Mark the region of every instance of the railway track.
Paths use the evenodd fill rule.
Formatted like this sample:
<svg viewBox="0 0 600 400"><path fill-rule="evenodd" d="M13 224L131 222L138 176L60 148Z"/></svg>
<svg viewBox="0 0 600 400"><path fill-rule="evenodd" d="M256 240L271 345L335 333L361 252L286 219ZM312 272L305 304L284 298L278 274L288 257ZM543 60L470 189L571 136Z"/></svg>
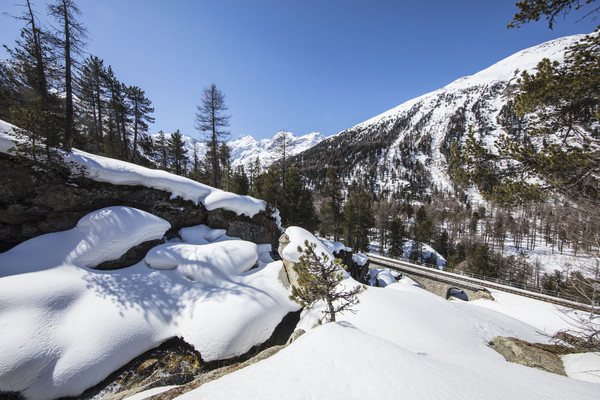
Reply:
<svg viewBox="0 0 600 400"><path fill-rule="evenodd" d="M368 255L372 265L376 265L382 267L406 273L424 277L448 284L473 290L494 289L547 302L561 306L590 312L592 306L581 303L524 289L508 286L489 280L470 277L426 267L402 261L390 259L372 254Z"/></svg>

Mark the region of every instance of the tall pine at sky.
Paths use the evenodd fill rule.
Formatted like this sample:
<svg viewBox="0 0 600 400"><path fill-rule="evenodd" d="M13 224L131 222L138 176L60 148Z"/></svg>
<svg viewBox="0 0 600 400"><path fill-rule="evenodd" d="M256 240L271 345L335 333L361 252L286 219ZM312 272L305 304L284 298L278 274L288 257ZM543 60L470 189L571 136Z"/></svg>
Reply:
<svg viewBox="0 0 600 400"><path fill-rule="evenodd" d="M226 114L227 108L224 100L225 96L213 83L210 88L205 88L203 94L201 105L197 106L197 111L195 115L196 129L200 131L208 147L206 155L207 159L207 164L210 169L210 184L216 188L220 188L221 184L221 167L219 157L219 148L228 138L229 132L224 129L229 126L230 115Z"/></svg>

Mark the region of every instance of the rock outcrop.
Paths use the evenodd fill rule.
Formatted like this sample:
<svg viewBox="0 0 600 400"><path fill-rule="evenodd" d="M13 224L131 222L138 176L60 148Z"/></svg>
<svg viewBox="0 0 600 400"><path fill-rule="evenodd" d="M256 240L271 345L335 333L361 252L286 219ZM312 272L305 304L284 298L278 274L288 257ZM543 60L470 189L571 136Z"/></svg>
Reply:
<svg viewBox="0 0 600 400"><path fill-rule="evenodd" d="M96 399L121 400L140 392L161 386L179 386L164 394L157 395L158 398L173 398L194 388L269 357L288 345L305 332L301 330L294 331L300 317L300 311L290 313L284 317L268 340L262 344L253 348L245 354L231 359L208 362L203 361L201 354L180 338L173 338L165 342L160 346L141 355L114 373L98 385L86 391L79 398L92 400Z"/></svg>
<svg viewBox="0 0 600 400"><path fill-rule="evenodd" d="M503 356L507 361L561 375L566 375L561 358L556 354L545 349L543 345L534 344L515 338L495 337L489 346Z"/></svg>
<svg viewBox="0 0 600 400"><path fill-rule="evenodd" d="M56 166L52 168L39 168L30 162L21 158L0 154L0 202L0 251L5 251L26 240L44 234L73 228L84 215L101 208L118 205L132 207L149 212L168 221L172 228L166 235L175 236L181 228L203 224L215 229L225 229L228 235L257 243L269 243L275 248L280 232L275 219L267 212L262 212L251 218L221 209L209 211L201 204L197 205L190 201L185 201L180 198L171 199L171 193L142 186L115 185L95 181L80 174L74 174L65 166ZM128 261L119 264L135 261L135 256Z"/></svg>

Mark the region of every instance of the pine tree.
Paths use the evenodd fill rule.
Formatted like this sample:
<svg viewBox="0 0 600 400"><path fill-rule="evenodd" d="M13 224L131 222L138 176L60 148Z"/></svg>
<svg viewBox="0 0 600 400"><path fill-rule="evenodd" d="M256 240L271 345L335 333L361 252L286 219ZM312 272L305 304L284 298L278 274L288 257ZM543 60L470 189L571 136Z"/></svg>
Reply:
<svg viewBox="0 0 600 400"><path fill-rule="evenodd" d="M370 204L370 200L368 194L361 189L351 194L343 209L344 219L346 244L357 251L369 251L369 229L374 226L374 219Z"/></svg>
<svg viewBox="0 0 600 400"><path fill-rule="evenodd" d="M185 170L184 159L186 159L187 150L185 147L185 143L181 134L179 130L170 135L170 139L167 139L167 144L168 154L171 166L171 170L178 175L185 175Z"/></svg>
<svg viewBox="0 0 600 400"><path fill-rule="evenodd" d="M206 153L207 161L207 165L210 169L210 184L216 188L221 188L221 165L219 155L219 150L220 146L226 139L229 133L223 129L229 126L230 115L226 114L227 109L224 99L224 95L221 91L217 89L215 83L209 88L204 89L201 107L197 105L197 112L195 115L196 128L204 135L208 148Z"/></svg>
<svg viewBox="0 0 600 400"><path fill-rule="evenodd" d="M59 32L62 37L61 39L62 55L64 59L65 109L65 122L64 147L67 151L71 151L74 134L74 115L73 92L73 67L75 62L73 57L81 52L86 37L85 28L77 21L77 17L82 14L73 0L55 0L55 3L49 5L49 14L54 17L60 24Z"/></svg>
<svg viewBox="0 0 600 400"><path fill-rule="evenodd" d="M537 21L544 16L547 21L551 30L559 16L565 16L573 10L578 10L586 5L594 2L594 0L586 0L582 5L580 0L522 0L515 3L520 12L515 14L512 21L508 26L510 28L519 27L529 22ZM600 7L598 7L587 13L584 18L593 14L600 12Z"/></svg>
<svg viewBox="0 0 600 400"><path fill-rule="evenodd" d="M43 30L36 18L31 3L27 0L26 5L27 10L23 15L16 18L25 22L25 26L21 30L21 39L17 40L14 49L5 47L12 60L12 64L15 77L24 88L21 92L21 99L12 103L10 115L11 121L22 128L22 133L29 138L31 144L26 151L37 161L38 145L40 141L45 147L47 159L51 158L51 148L58 145L60 128L59 103L58 97L50 93L51 83L56 77L50 66L57 62L54 53L55 38L48 32Z"/></svg>
<svg viewBox="0 0 600 400"><path fill-rule="evenodd" d="M390 223L390 229L388 245L389 245L389 256L397 258L402 257L404 252L404 243L406 236L405 227L402 221L399 217L395 217Z"/></svg>
<svg viewBox="0 0 600 400"><path fill-rule="evenodd" d="M106 79L108 91L110 98L108 106L109 117L112 121L115 131L111 136L112 140L118 140L119 153L112 156L122 159L128 159L129 149L129 143L127 129L127 125L130 121L131 114L131 110L126 101L124 86L116 77L111 66L108 66L106 73Z"/></svg>
<svg viewBox="0 0 600 400"><path fill-rule="evenodd" d="M281 192L280 187L280 182L279 169L275 165L271 165L267 171L261 175L260 180L260 185L257 197L264 200L268 203L277 208L280 201Z"/></svg>
<svg viewBox="0 0 600 400"><path fill-rule="evenodd" d="M300 226L310 231L316 227L317 223L316 213L311 192L305 185L297 167L294 166L287 169L284 181L285 186L281 188L282 194L282 202L279 207L281 214L282 223L286 226Z"/></svg>
<svg viewBox="0 0 600 400"><path fill-rule="evenodd" d="M303 248L299 246L298 251L302 253L300 257L300 262L294 265L294 269L298 275L298 287L293 286L290 298L302 306L310 308L319 300L324 300L327 306L324 312L328 317L328 322L336 322L336 315L344 311L352 311L352 307L359 303L358 295L364 290L364 286L357 286L349 290L340 285L343 278L343 268L339 259L330 260L326 254L316 254L316 244L306 241Z"/></svg>
<svg viewBox="0 0 600 400"><path fill-rule="evenodd" d="M91 149L96 152L100 152L103 143L104 129L104 121L106 109L106 101L105 96L107 91L106 86L106 69L104 66L104 61L95 56L90 55L84 62L81 68L81 73L79 79L77 80L78 86L79 97L83 111L81 117L82 123L86 126L92 141Z"/></svg>
<svg viewBox="0 0 600 400"><path fill-rule="evenodd" d="M329 166L327 172L325 184L321 190L321 196L323 200L320 212L321 226L321 233L327 235L333 235L334 241L339 241L339 237L341 233L341 229L343 217L342 210L342 204L343 198L341 188L341 183L334 166Z"/></svg>
<svg viewBox="0 0 600 400"><path fill-rule="evenodd" d="M235 168L232 174L230 187L229 191L238 194L243 195L247 195L249 190L249 181L248 177L245 172L243 166L239 166Z"/></svg>
<svg viewBox="0 0 600 400"><path fill-rule="evenodd" d="M163 131L161 130L158 134L157 138L154 143L155 151L157 152L161 168L164 170L167 170L168 164L168 149L167 140Z"/></svg>
<svg viewBox="0 0 600 400"><path fill-rule="evenodd" d="M154 112L154 108L151 105L151 101L145 97L145 92L140 88L136 86L131 86L124 89L130 103L133 121L133 130L134 134L133 139L132 161L137 161L138 153L137 149L138 143L138 137L140 137L147 132L148 127L148 123L153 123L155 119L149 115Z"/></svg>

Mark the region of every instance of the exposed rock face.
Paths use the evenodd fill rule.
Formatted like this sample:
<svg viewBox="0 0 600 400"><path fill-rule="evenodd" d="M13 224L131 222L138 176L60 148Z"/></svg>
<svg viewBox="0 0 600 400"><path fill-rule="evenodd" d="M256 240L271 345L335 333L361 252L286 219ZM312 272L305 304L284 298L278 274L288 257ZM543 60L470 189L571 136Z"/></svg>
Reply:
<svg viewBox="0 0 600 400"><path fill-rule="evenodd" d="M482 289L477 291L476 291L473 295L469 297L469 300L474 301L472 300L483 299L492 301L496 301L495 300L491 293L486 289Z"/></svg>
<svg viewBox="0 0 600 400"><path fill-rule="evenodd" d="M560 357L552 352L543 349L544 346L540 345L532 344L522 340L514 338L495 337L489 346L505 357L507 361L535 368L560 375L566 375L562 361Z"/></svg>
<svg viewBox="0 0 600 400"><path fill-rule="evenodd" d="M27 161L0 153L0 245L0 251L5 251L26 240L44 234L74 228L79 219L90 212L106 207L119 205L132 207L149 212L166 220L171 224L172 228L168 235L174 236L178 230L184 227L205 224L212 228L226 229L229 236L234 236L257 243L270 243L274 246L280 233L275 221L268 213L262 212L252 218L237 215L233 212L221 210L207 211L203 205L197 205L179 198L171 199L171 194L165 191L139 186L114 185L106 183L97 182L83 176L71 176L67 167L58 167L50 169L37 168Z"/></svg>
<svg viewBox="0 0 600 400"><path fill-rule="evenodd" d="M283 263L283 267L280 272L279 279L283 283L285 287L296 286L298 285L298 275L294 269L294 262L285 259L282 255L285 248L290 243L290 239L288 235L284 233L280 237L278 243L278 252L281 258Z"/></svg>

